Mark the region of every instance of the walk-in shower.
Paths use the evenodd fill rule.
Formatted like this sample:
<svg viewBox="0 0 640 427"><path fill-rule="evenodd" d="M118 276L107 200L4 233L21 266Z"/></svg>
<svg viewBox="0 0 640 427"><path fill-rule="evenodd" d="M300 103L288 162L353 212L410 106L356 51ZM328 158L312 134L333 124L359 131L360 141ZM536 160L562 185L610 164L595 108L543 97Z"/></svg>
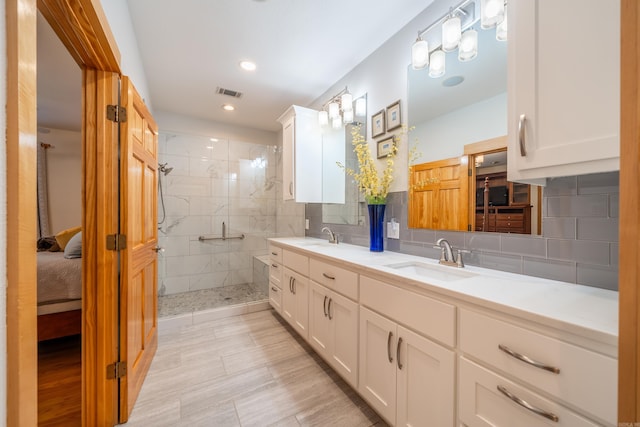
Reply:
<svg viewBox="0 0 640 427"><path fill-rule="evenodd" d="M276 196L276 150L264 144L215 139L186 134L170 134L161 132L159 136L159 219L159 245L166 250L158 258L159 316L164 317L234 305L268 301L268 238L276 235L276 214L279 202Z"/></svg>

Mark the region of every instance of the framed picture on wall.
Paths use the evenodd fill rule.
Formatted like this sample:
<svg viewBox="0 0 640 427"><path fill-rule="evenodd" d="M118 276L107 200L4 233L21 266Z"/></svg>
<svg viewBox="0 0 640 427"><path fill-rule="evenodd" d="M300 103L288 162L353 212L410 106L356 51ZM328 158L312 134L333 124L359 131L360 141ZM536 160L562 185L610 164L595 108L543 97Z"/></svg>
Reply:
<svg viewBox="0 0 640 427"><path fill-rule="evenodd" d="M378 136L382 135L386 132L385 129L385 111L384 109L374 114L373 114L371 119L372 137L374 138Z"/></svg>
<svg viewBox="0 0 640 427"><path fill-rule="evenodd" d="M377 157L378 159L387 157L392 151L394 143L394 136L393 136L386 138L378 142L377 143Z"/></svg>
<svg viewBox="0 0 640 427"><path fill-rule="evenodd" d="M401 120L400 99L394 103L390 105L386 108L386 131L393 130L401 126Z"/></svg>

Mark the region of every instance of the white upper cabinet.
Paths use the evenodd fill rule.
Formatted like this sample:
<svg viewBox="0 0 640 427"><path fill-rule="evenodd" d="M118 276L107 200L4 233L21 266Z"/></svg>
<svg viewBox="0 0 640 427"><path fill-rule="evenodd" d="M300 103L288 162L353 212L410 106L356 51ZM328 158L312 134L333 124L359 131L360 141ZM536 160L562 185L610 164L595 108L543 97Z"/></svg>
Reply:
<svg viewBox="0 0 640 427"><path fill-rule="evenodd" d="M545 178L619 170L620 5L618 0L510 0L508 4L509 35L508 40L508 108L509 112L508 131L508 180L544 184Z"/></svg>

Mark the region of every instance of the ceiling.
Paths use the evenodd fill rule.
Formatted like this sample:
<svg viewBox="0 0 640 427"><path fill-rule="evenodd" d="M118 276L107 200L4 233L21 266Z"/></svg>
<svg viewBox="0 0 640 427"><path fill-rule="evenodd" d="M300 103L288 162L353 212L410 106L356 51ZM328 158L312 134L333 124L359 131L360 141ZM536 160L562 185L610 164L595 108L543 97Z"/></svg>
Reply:
<svg viewBox="0 0 640 427"><path fill-rule="evenodd" d="M166 111L203 119L272 131L280 129L276 119L291 104L309 105L429 5L430 0L405 0L400 4L388 1L352 0L215 0L127 0L148 84L150 101L154 111ZM79 130L81 73L79 69L40 15L38 25L38 106L39 126ZM239 62L245 58L257 63L257 71L247 72L240 69ZM217 86L244 94L238 99L216 94ZM237 107L234 112L224 112L220 106L230 102ZM410 59L407 47L407 64Z"/></svg>

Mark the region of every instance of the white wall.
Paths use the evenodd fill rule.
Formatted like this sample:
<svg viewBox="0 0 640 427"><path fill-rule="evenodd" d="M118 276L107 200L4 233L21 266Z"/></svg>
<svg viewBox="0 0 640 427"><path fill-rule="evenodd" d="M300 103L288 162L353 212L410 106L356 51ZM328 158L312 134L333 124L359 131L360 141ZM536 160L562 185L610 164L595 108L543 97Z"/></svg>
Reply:
<svg viewBox="0 0 640 427"><path fill-rule="evenodd" d="M81 225L82 215L82 196L81 192L82 176L81 153L81 132L51 129L49 133L38 133L38 142L49 143L54 147L47 150L47 170L50 231L52 235L64 229Z"/></svg>
<svg viewBox="0 0 640 427"><path fill-rule="evenodd" d="M152 100L151 100L147 81L141 56L126 0L102 0L101 3L121 55L121 64L122 73L130 78L139 93L149 109L153 114Z"/></svg>
<svg viewBox="0 0 640 427"><path fill-rule="evenodd" d="M0 313L2 319L6 319L6 290L7 284L6 251L7 232L6 227L7 221L6 198L7 183L6 182L6 173L1 173L0 176ZM0 420L6 420L6 325L6 321L0 322ZM6 33L5 12L0 15L0 26L3 30L0 33L0 73L3 75L0 78L0 105L6 106ZM0 152L0 170L6 171L6 108L0 108L0 133L3 137ZM0 0L0 10L5 11L5 0Z"/></svg>

